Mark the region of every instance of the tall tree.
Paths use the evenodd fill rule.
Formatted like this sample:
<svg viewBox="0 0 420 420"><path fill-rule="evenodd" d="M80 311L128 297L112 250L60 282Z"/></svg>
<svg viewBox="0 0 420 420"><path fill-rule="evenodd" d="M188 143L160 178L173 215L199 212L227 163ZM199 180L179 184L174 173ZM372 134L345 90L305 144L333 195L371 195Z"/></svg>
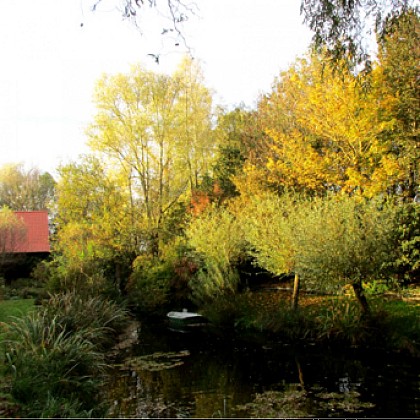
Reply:
<svg viewBox="0 0 420 420"><path fill-rule="evenodd" d="M95 96L98 112L88 131L90 146L120 170L125 175L131 198L139 209L138 217L143 218L149 237L149 248L154 254L158 254L164 219L174 205L180 201L185 200L194 185L199 182L201 174L212 157L211 126L211 102L209 93L200 82L199 73L191 61L183 63L185 69L171 76L146 71L139 66L133 67L130 73L104 77L98 83Z"/></svg>
<svg viewBox="0 0 420 420"><path fill-rule="evenodd" d="M42 210L50 207L54 197L55 181L51 175L47 172L42 172L37 168L32 168L26 171L23 164L7 164L0 168L0 205L9 207L14 210Z"/></svg>

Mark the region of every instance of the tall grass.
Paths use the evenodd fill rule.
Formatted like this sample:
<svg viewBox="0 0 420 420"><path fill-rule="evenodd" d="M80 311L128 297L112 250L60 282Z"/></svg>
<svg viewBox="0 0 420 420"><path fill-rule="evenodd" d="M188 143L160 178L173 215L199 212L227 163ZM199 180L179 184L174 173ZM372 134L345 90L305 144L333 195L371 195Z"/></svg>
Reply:
<svg viewBox="0 0 420 420"><path fill-rule="evenodd" d="M127 312L115 304L98 297L82 299L74 293L65 293L51 297L44 307L21 318L13 318L11 322L5 324L5 338L4 342L6 370L10 383L11 396L22 406L21 414L30 417L86 417L103 414L102 409L97 397L98 386L106 370L106 362L103 350L113 342L114 335L123 327L127 319Z"/></svg>
<svg viewBox="0 0 420 420"><path fill-rule="evenodd" d="M43 401L45 403L50 395L58 398L77 399L83 404L90 406L94 398L96 381L104 371L105 364L103 355L97 351L95 344L80 334L68 332L65 325L58 323L57 318L49 319L44 312L33 312L22 318L15 318L7 327L5 346L5 354L7 370L10 375L12 395L21 404L26 407L26 414L30 416L37 416L42 414Z"/></svg>
<svg viewBox="0 0 420 420"><path fill-rule="evenodd" d="M50 298L45 304L43 310L46 316L52 319L56 318L59 323L66 326L67 331L79 333L90 339L101 347L111 344L115 335L121 331L127 322L128 312L118 304L99 297L82 298L73 292L54 294Z"/></svg>

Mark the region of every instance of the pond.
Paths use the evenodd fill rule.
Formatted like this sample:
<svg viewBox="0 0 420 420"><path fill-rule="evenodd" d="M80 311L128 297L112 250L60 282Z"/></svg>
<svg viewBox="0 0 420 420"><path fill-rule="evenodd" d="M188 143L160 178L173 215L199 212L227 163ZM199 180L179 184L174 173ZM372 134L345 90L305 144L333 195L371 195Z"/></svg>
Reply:
<svg viewBox="0 0 420 420"><path fill-rule="evenodd" d="M105 392L111 407L107 417L144 418L217 418L304 417L420 417L420 371L416 360L400 355L379 351L355 349L332 350L308 344L292 346L262 337L239 337L232 333L208 330L189 332L172 331L163 323L148 325L142 324L138 343L120 355L119 363L115 366Z"/></svg>

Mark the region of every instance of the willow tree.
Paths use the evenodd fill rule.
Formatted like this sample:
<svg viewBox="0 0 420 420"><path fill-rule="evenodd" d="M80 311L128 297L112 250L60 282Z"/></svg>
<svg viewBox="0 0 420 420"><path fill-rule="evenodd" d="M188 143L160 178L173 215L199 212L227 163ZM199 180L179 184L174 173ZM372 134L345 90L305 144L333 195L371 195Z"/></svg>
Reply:
<svg viewBox="0 0 420 420"><path fill-rule="evenodd" d="M323 288L335 289L347 284L352 286L361 310L365 315L370 312L369 304L364 294L363 283L382 278L388 274L386 267L395 257L395 247L392 241L393 233L395 226L395 208L391 205L373 200L365 200L355 196L351 197L341 194L332 194L325 197L316 197L300 204L299 217L301 225L300 233L297 237L297 251L296 265L298 270L307 282Z"/></svg>
<svg viewBox="0 0 420 420"><path fill-rule="evenodd" d="M299 209L304 208L300 205L300 199L297 195L286 193L280 197L271 193L262 193L258 195L251 195L246 201L238 200L243 203L242 209L236 208L236 213L243 226L244 236L249 246L249 252L255 259L258 265L274 275L279 276L286 274L294 274L294 285L292 299L292 309L298 309L300 282L300 270L297 264L299 253L298 240L304 233L305 225L301 219Z"/></svg>
<svg viewBox="0 0 420 420"><path fill-rule="evenodd" d="M190 283L194 299L201 303L224 294L234 293L238 284L239 276L235 266L244 252L244 236L240 220L226 208L213 205L200 214L192 218L186 230L187 241L196 254L196 258L201 259L202 265L196 276Z"/></svg>
<svg viewBox="0 0 420 420"><path fill-rule="evenodd" d="M320 50L326 49L329 57L335 63L344 59L349 66L354 67L361 64L368 70L371 62L372 45L374 41L372 34L382 37L386 32L389 21L399 17L409 10L414 10L418 15L418 2L412 0L301 0L301 11L305 21L314 33L313 40L316 47Z"/></svg>
<svg viewBox="0 0 420 420"><path fill-rule="evenodd" d="M181 201L186 201L194 185L199 182L206 165L212 157L211 126L211 98L201 79L194 74L192 61L185 61L179 72L172 76L145 71L140 65L133 66L129 74L106 75L98 82L94 97L97 108L97 113L87 132L90 147L104 159L108 161L124 175L131 200L137 209L137 218L142 220L147 236L145 245L153 254L159 255L159 241L163 232L164 220L174 206Z"/></svg>

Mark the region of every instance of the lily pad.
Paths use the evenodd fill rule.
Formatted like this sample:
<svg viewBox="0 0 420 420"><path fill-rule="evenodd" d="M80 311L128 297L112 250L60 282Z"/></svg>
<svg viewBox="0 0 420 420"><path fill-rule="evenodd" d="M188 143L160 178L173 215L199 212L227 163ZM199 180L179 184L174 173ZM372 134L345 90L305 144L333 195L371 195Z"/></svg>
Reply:
<svg viewBox="0 0 420 420"><path fill-rule="evenodd" d="M190 353L187 349L179 352L157 352L152 354L131 358L126 361L123 368L144 371L158 371L170 369L177 367L184 364L184 358L190 355Z"/></svg>

